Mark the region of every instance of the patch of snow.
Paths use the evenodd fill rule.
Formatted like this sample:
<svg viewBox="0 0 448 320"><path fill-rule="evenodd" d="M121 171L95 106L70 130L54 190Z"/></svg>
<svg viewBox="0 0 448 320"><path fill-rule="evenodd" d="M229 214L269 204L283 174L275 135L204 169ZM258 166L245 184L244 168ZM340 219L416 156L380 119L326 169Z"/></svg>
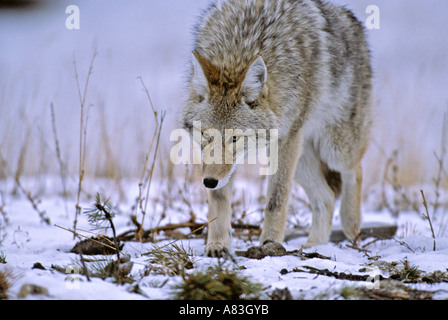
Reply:
<svg viewBox="0 0 448 320"><path fill-rule="evenodd" d="M134 264L131 274L144 295L129 292L132 285L117 285L106 279L92 278L90 282L83 276L79 276L76 286L72 285L70 274L63 274L51 267L56 265L65 269L79 264L79 256L69 252L76 242L72 234L55 226L55 224L72 229L73 215L65 213L65 207L74 208L74 202L65 203L60 197L43 198L41 205L51 219L52 225L44 225L27 200L20 195L8 200L7 214L10 220L2 232L6 233L0 244L0 249L6 256L7 264L0 265L0 269L7 268L13 271L15 277L12 288L8 292L10 298L16 299L22 285L27 283L45 287L49 292L49 296L41 295L37 296L29 295L25 299L157 299L163 300L172 298L172 287L183 280L180 276L169 276L151 273L144 276L145 266L149 264L148 257L142 254L154 248L152 243L126 242L123 251L130 254ZM288 288L294 298L314 299L319 297L327 299L341 299L340 290L345 286L361 286L367 284L362 281L339 280L333 277L293 271L296 269L305 270L307 266L323 270L351 274L372 274L380 271L369 265L370 261L364 253L346 246L347 241L338 244L330 243L305 250L305 252L316 252L331 259L320 259L316 258L303 260L295 256L268 257L258 260L235 256L236 264L226 261L226 266L249 278L264 285L266 297L275 289ZM388 240L380 240L372 243L366 248L370 251L369 256L380 256L379 260L401 263L405 260L425 272L432 272L436 270L446 271L448 264L448 238L436 238L437 250L432 251L433 239L424 225L428 223L423 219L416 219L411 213L404 213L397 218L402 224L410 217L416 226L426 231L421 234L412 234ZM187 239L176 242L192 253L193 269L186 272L203 271L218 264L218 259L204 256L204 239ZM364 212L364 221L393 221L385 212ZM115 222L117 229L124 231L131 228L129 215L121 213L116 216ZM232 238L232 250L247 250L250 246L258 245L258 241L248 241ZM283 243L287 251L297 250L307 239L302 237ZM446 290L446 283L430 285L418 284L419 288L434 291L441 289ZM91 229L83 213L79 218L78 227L84 230ZM441 299L448 298L448 291L439 291L435 297ZM36 262L42 263L46 270L32 269ZM173 240L165 240L158 243L159 247ZM364 245L373 239L366 239ZM168 220L176 220L173 216ZM183 221L181 215L178 220ZM288 272L282 273L285 268Z"/></svg>

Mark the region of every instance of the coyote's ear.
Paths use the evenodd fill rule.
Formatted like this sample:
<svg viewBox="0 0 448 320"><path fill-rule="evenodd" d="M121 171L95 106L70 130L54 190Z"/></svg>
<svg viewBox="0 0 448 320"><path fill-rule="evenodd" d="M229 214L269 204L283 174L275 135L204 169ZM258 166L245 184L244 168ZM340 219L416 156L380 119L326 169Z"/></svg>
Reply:
<svg viewBox="0 0 448 320"><path fill-rule="evenodd" d="M242 92L246 96L247 100L253 101L257 99L261 95L264 90L267 79L267 69L264 61L261 56L256 56L251 62L248 68L245 72L241 87Z"/></svg>
<svg viewBox="0 0 448 320"><path fill-rule="evenodd" d="M209 92L209 85L218 80L219 74L217 68L204 58L195 50L193 53L193 77L192 79L195 89L199 94L204 95Z"/></svg>

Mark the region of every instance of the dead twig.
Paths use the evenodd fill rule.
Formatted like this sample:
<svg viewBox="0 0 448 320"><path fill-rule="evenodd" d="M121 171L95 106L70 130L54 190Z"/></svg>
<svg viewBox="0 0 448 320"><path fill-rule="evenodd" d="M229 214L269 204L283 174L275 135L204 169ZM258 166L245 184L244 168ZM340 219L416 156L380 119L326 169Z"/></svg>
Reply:
<svg viewBox="0 0 448 320"><path fill-rule="evenodd" d="M53 102L50 103L51 117L52 127L55 145L56 154L59 166L59 170L63 192L63 196L65 201L66 213L68 212L67 203L67 196L68 196L66 184L66 173L64 164L62 160L62 158L59 141L57 132L56 123L56 118L55 113L54 106Z"/></svg>
<svg viewBox="0 0 448 320"><path fill-rule="evenodd" d="M355 281L366 281L372 276L368 275L361 275L341 272L331 271L327 269L319 269L314 267L308 266L303 266L304 269L297 268L293 268L290 272L286 269L283 269L279 272L282 274L286 274L292 272L308 273L313 274L326 276L331 277L333 277L337 279ZM380 274L379 279L379 280L383 280L386 278L383 278Z"/></svg>
<svg viewBox="0 0 448 320"><path fill-rule="evenodd" d="M201 230L207 226L215 220L218 218L216 216L215 218L209 221L200 227L195 230L194 230L188 234L177 239L159 248L162 249L173 244L178 241L186 238L191 235L196 233Z"/></svg>
<svg viewBox="0 0 448 320"><path fill-rule="evenodd" d="M33 208L38 214L41 219L41 221L49 225L51 224L50 219L46 214L46 211L41 210L39 209L39 205L40 201L35 199L32 195L30 191L25 190L20 181L20 177L16 177L16 186L24 193L31 204Z"/></svg>
<svg viewBox="0 0 448 320"><path fill-rule="evenodd" d="M140 239L142 237L144 232L143 230L144 220L145 220L149 195L154 169L160 138L161 130L164 119L166 112L163 111L160 118L160 122L159 123L158 113L154 107L153 103L148 90L142 78L143 77L138 77L142 85L150 104L153 114L155 122L155 127L152 139L150 143L149 148L146 154L145 160L141 176L139 183L139 194L137 198L137 202L136 209L140 208L142 214L142 218L139 229L137 229L137 235ZM155 148L153 155L153 161L148 173L147 174L148 161L151 153L153 149L154 143L156 143ZM143 188L146 183L146 197L143 197Z"/></svg>
<svg viewBox="0 0 448 320"><path fill-rule="evenodd" d="M391 156L387 159L383 175L381 196L382 198L382 206L389 210L390 213L396 218L402 210L406 208L412 208L415 212L419 212L419 207L417 201L413 201L413 199L410 199L404 186L400 183L399 179L398 156L398 150L394 150ZM390 201L387 196L386 187L387 183L392 187L393 195L393 199Z"/></svg>
<svg viewBox="0 0 448 320"><path fill-rule="evenodd" d="M433 240L433 251L436 251L436 242L435 235L432 223L429 215L427 202L424 193L422 189L421 191L420 189L423 200L423 204L426 212L426 214L423 214L423 216L428 222L430 226L431 231Z"/></svg>
<svg viewBox="0 0 448 320"><path fill-rule="evenodd" d="M100 241L96 240L91 237L86 236L80 233L69 229L55 224L54 226L64 230L72 233L76 236L82 237L87 239L98 244L115 251L116 252L117 252L117 248L113 246L108 245ZM110 242L110 241L108 238L107 240ZM102 234L101 236L103 237Z"/></svg>
<svg viewBox="0 0 448 320"><path fill-rule="evenodd" d="M76 209L73 227L76 232L77 226L77 221L78 217L81 212L82 208L80 206L80 200L82 188L82 183L84 178L85 170L86 148L87 136L88 111L86 116L85 113L85 106L87 94L88 87L90 79L93 69L93 64L97 53L96 49L92 56L92 57L87 75L83 94L81 91L76 61L73 61L75 77L80 103L81 112L80 119L80 132L79 155L79 176L77 197L77 201L75 207ZM74 232L74 238L76 235Z"/></svg>
<svg viewBox="0 0 448 320"><path fill-rule="evenodd" d="M193 230L191 234L197 233L203 229L209 222L205 224L192 221L188 221L190 222L185 222L173 224L169 224L152 228L145 230L141 233L141 239L137 238L139 237L135 235L135 229L129 230L124 232L120 234L117 238L122 241L129 241L133 239L141 240L146 238L150 235L159 233L165 231L169 231L178 229L183 228L189 228ZM231 227L235 229L252 231L253 230L257 231L261 231L260 226L256 225L232 223ZM139 222L137 221L135 216L132 216L131 219L133 224L140 230L141 226Z"/></svg>

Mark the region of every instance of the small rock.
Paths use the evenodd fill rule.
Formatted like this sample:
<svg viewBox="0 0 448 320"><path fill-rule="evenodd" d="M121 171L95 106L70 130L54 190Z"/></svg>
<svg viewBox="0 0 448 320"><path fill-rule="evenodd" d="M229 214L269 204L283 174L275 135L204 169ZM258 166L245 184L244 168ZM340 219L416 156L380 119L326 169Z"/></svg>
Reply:
<svg viewBox="0 0 448 320"><path fill-rule="evenodd" d="M33 269L37 269L46 270L46 268L39 262L35 262L32 268Z"/></svg>
<svg viewBox="0 0 448 320"><path fill-rule="evenodd" d="M252 259L261 259L265 257L263 254L262 248L259 246L253 246L255 247L250 247L244 254L245 257Z"/></svg>
<svg viewBox="0 0 448 320"><path fill-rule="evenodd" d="M280 270L280 274L283 275L288 274L289 271L285 268L284 268Z"/></svg>
<svg viewBox="0 0 448 320"><path fill-rule="evenodd" d="M118 271L121 276L125 276L129 274L131 271L133 266L133 262L131 260L131 256L128 254L124 254L120 259L118 266Z"/></svg>
<svg viewBox="0 0 448 320"><path fill-rule="evenodd" d="M267 256L282 256L286 254L287 254L287 252L283 245L277 242L269 240L267 240L261 245L263 246L257 246L251 247L245 252L239 253L239 255L241 255L251 259L262 259Z"/></svg>
<svg viewBox="0 0 448 320"><path fill-rule="evenodd" d="M74 253L88 255L112 255L116 254L116 250L113 247L113 239L109 237L106 237L92 237L88 239L77 242L75 246L69 252ZM123 247L124 243L120 243L119 247L120 251Z"/></svg>
<svg viewBox="0 0 448 320"><path fill-rule="evenodd" d="M274 241L268 240L269 241L265 241L262 246L262 251L268 256L282 256L286 254L287 252L283 245L279 243Z"/></svg>
<svg viewBox="0 0 448 320"><path fill-rule="evenodd" d="M125 254L121 256L120 259L120 263L125 263L131 261L131 257L130 254Z"/></svg>
<svg viewBox="0 0 448 320"><path fill-rule="evenodd" d="M270 295L272 300L293 300L292 296L288 288L287 287L283 289L275 289Z"/></svg>

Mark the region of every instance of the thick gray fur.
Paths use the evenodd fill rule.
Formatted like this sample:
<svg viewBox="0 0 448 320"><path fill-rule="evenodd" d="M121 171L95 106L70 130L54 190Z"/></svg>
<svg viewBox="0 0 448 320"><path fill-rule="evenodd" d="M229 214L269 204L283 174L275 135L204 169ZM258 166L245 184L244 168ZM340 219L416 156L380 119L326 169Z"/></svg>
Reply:
<svg viewBox="0 0 448 320"><path fill-rule="evenodd" d="M202 14L194 30L194 53L188 78L188 98L182 112L182 122L185 129L192 131L194 121L201 121L201 130L215 128L224 134L225 129L277 129L279 134L278 170L269 179L264 225L260 241L282 241L286 220L286 211L292 180L295 176L306 191L313 211L313 219L306 247L327 242L330 234L335 198L341 192L341 219L345 235L354 241L359 233L361 219L360 212L362 175L361 160L367 148L372 120L371 112L372 74L369 51L363 26L349 10L317 0L227 0L212 2ZM217 217L209 226L206 250L210 256L219 256L230 248L230 190L236 165L203 163L202 178L219 181L217 187L208 190L210 220ZM222 140L224 148L232 142Z"/></svg>

